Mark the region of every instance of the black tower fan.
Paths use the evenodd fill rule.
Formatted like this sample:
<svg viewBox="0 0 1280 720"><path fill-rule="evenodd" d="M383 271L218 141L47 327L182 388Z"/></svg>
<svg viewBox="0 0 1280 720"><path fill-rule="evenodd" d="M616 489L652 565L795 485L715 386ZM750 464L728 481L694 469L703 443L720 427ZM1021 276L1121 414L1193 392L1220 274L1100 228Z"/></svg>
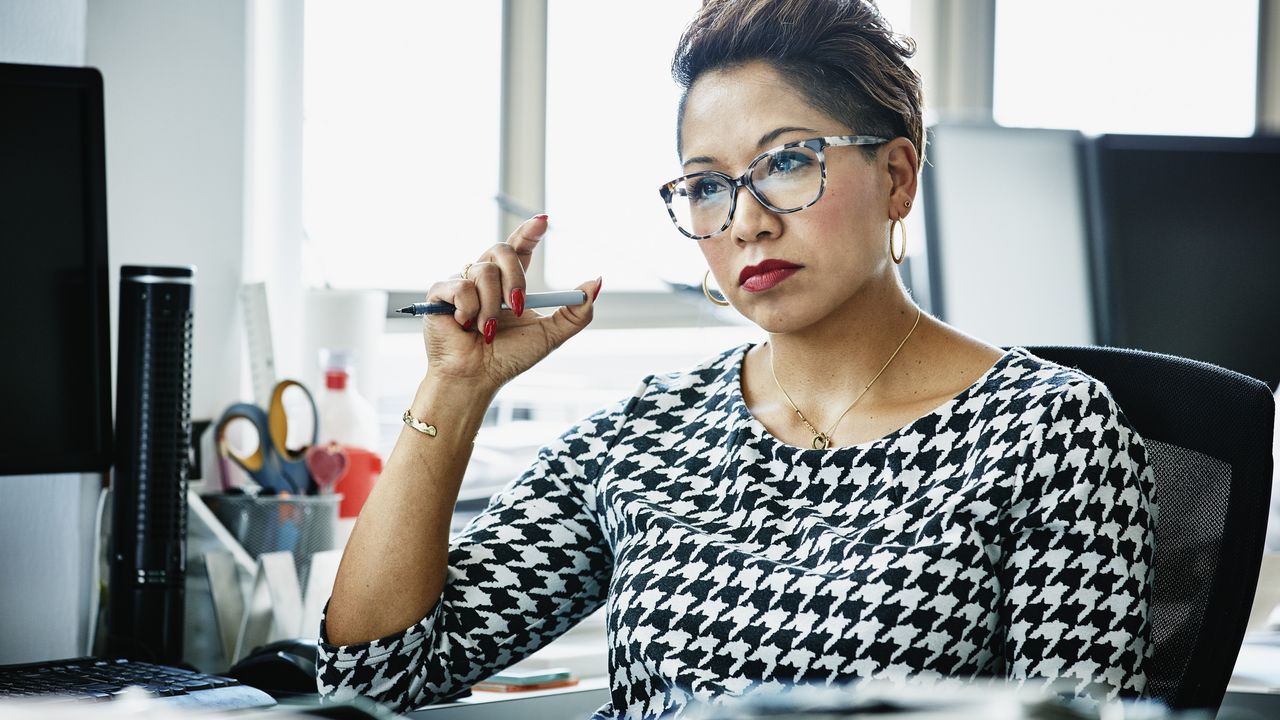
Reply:
<svg viewBox="0 0 1280 720"><path fill-rule="evenodd" d="M186 528L186 486L190 439L190 400L194 267L123 266L121 270L119 300L118 374L116 412L117 453L113 478L113 504L107 649L109 655L173 664L182 661Z"/></svg>

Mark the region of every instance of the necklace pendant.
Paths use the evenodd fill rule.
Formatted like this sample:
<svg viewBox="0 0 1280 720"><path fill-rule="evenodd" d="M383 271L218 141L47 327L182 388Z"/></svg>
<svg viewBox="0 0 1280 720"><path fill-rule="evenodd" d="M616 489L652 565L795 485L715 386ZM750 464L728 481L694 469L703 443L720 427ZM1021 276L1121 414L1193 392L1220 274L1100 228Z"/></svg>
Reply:
<svg viewBox="0 0 1280 720"><path fill-rule="evenodd" d="M831 439L826 433L817 433L814 437L812 443L813 449L828 449L831 445Z"/></svg>

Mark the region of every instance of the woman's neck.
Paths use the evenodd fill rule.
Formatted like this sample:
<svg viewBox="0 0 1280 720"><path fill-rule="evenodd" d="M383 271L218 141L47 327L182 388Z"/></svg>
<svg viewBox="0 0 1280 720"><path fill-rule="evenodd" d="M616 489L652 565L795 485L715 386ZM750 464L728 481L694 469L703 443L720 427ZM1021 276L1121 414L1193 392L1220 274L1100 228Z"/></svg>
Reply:
<svg viewBox="0 0 1280 720"><path fill-rule="evenodd" d="M764 360L771 365L778 381L807 417L812 413L817 420L825 422L843 410L884 367L884 372L858 404L870 404L891 386L894 365L910 360L912 343L908 340L889 367L884 366L910 332L913 339L920 334L921 326L912 331L920 311L893 277L885 281L869 285L826 318L805 328L789 333L771 333Z"/></svg>

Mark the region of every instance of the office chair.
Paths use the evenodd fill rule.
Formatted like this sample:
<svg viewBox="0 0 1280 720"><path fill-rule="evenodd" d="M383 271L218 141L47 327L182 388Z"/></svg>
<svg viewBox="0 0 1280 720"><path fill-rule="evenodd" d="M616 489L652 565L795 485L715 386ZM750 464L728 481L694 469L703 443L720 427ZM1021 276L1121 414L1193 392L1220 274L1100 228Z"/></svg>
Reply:
<svg viewBox="0 0 1280 720"><path fill-rule="evenodd" d="M1108 347L1035 346L1026 348L1040 358L1078 369L1103 382L1146 443L1156 482L1157 504L1155 571L1151 608L1153 655L1148 666L1148 693L1174 709L1217 708L1222 702L1246 629L1262 556L1272 477L1272 436L1276 402L1264 382L1214 365L1175 356Z"/></svg>

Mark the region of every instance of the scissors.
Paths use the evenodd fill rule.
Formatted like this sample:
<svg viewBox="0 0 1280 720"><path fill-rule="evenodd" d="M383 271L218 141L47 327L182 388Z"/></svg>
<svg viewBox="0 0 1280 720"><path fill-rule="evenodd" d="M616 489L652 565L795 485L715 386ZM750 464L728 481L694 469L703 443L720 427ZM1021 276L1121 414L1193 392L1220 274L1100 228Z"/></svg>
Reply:
<svg viewBox="0 0 1280 720"><path fill-rule="evenodd" d="M215 436L220 452L246 471L253 480L264 489L282 493L302 494L312 491L312 480L304 461L307 447L316 443L318 430L318 413L314 398L304 385L294 380L282 380L274 386L268 410L249 403L232 404L223 414L216 425ZM291 387L297 387L305 397L312 416L311 440L308 445L296 450L289 449L286 444L288 435L288 417L283 401L284 392ZM227 426L235 419L247 419L257 431L258 446L250 455L238 456L225 440Z"/></svg>

